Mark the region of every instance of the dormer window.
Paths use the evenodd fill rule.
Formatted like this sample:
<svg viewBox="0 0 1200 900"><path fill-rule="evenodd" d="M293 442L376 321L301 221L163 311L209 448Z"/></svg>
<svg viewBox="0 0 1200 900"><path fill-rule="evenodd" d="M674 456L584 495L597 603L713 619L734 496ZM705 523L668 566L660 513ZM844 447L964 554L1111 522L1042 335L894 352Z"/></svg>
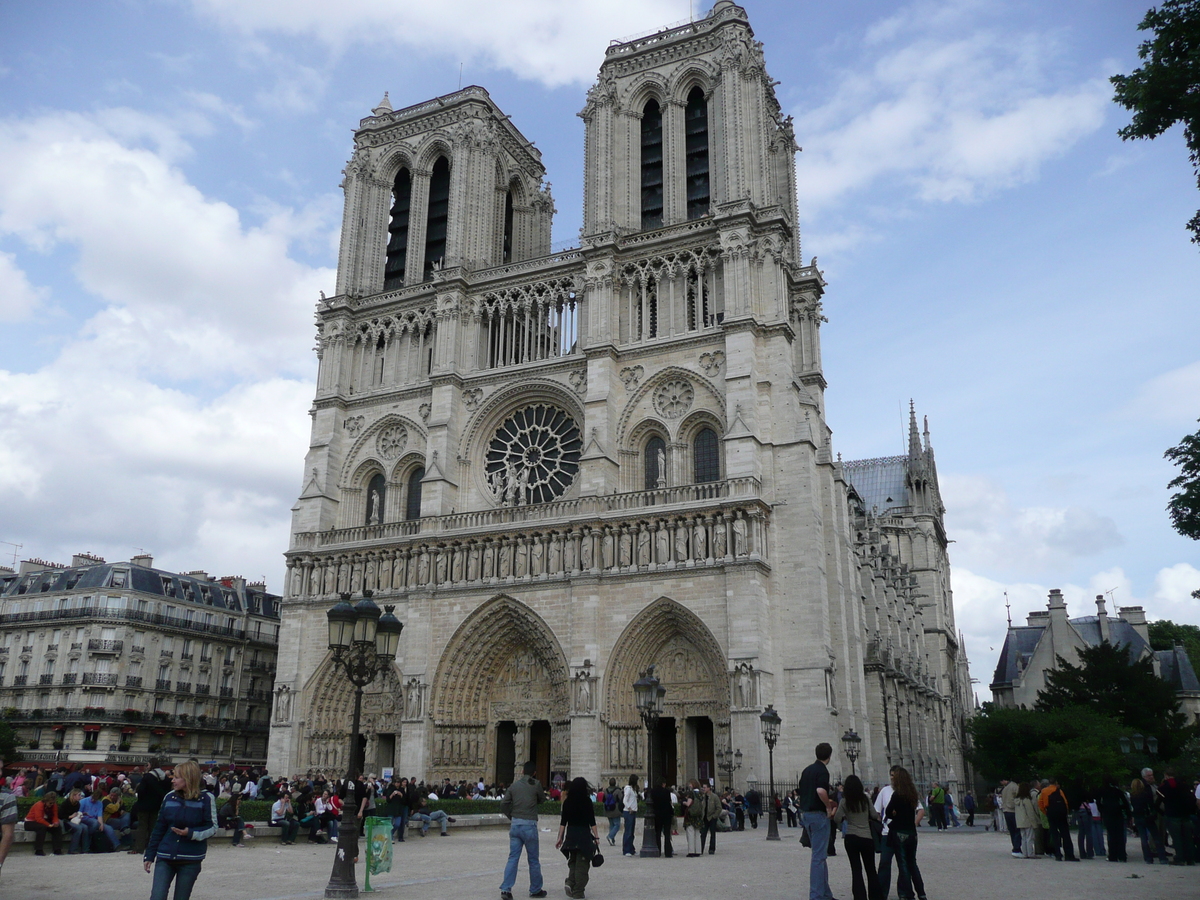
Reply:
<svg viewBox="0 0 1200 900"><path fill-rule="evenodd" d="M406 271L412 184L411 174L407 168L401 168L397 175L393 187L393 202L390 219L384 282L384 290L396 290L404 285Z"/></svg>
<svg viewBox="0 0 1200 900"><path fill-rule="evenodd" d="M662 114L658 101L651 99L644 107L641 123L641 226L643 230L660 228L663 223L663 155Z"/></svg>

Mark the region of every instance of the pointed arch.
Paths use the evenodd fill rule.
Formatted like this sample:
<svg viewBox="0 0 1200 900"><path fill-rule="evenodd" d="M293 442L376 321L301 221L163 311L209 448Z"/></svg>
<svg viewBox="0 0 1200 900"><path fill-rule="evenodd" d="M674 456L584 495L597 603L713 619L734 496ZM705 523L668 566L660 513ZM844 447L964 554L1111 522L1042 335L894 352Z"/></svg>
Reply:
<svg viewBox="0 0 1200 900"><path fill-rule="evenodd" d="M528 606L504 594L487 601L463 620L443 651L433 683L431 707L435 722L465 725L485 725L503 718L562 719L569 715L569 668L558 640L546 622Z"/></svg>
<svg viewBox="0 0 1200 900"><path fill-rule="evenodd" d="M606 676L606 713L609 726L633 725L640 722L631 686L649 665L655 664L657 677L666 689L666 714L681 720L691 716L708 716L718 723L729 721L730 691L726 653L707 625L694 613L670 597L660 597L637 614L621 634L613 648Z"/></svg>

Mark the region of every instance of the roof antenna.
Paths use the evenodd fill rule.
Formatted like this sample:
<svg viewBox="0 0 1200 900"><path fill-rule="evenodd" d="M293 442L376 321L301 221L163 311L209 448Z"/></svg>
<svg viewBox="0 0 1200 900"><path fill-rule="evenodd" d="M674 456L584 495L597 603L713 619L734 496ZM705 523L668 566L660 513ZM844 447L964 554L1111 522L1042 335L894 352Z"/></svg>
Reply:
<svg viewBox="0 0 1200 900"><path fill-rule="evenodd" d="M1008 596L1008 592L1004 592L1005 599L1005 603L1007 614L1008 627L1011 628L1012 626L1011 613L1011 607Z"/></svg>
<svg viewBox="0 0 1200 900"><path fill-rule="evenodd" d="M13 555L13 560L12 567L15 569L17 565L18 555L23 548L23 544L4 541L0 541L0 543L14 548Z"/></svg>
<svg viewBox="0 0 1200 900"><path fill-rule="evenodd" d="M458 89L461 90L462 86L463 63L460 61L460 69L458 85Z"/></svg>

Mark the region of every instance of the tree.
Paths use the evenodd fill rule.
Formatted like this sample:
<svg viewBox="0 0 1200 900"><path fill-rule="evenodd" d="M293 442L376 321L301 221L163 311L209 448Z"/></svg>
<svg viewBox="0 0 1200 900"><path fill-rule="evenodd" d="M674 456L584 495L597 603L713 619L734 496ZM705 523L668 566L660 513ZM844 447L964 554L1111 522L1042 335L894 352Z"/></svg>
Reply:
<svg viewBox="0 0 1200 900"><path fill-rule="evenodd" d="M1180 468L1180 474L1168 483L1168 488L1179 488L1177 492L1171 495L1167 507L1174 529L1182 535L1200 541L1200 430L1193 434L1185 436L1178 445L1165 451L1164 457ZM1192 594L1200 600L1200 590ZM1200 56L1200 46L1196 52Z"/></svg>
<svg viewBox="0 0 1200 900"><path fill-rule="evenodd" d="M8 722L0 721L0 759L12 762L16 757L17 740L18 736L16 731Z"/></svg>
<svg viewBox="0 0 1200 900"><path fill-rule="evenodd" d="M1046 712L1085 709L1114 721L1129 731L1157 737L1162 758L1169 759L1180 753L1195 731L1179 708L1173 688L1155 674L1151 657L1131 661L1129 645L1114 646L1106 640L1097 645L1079 651L1080 665L1076 666L1059 657L1057 668L1046 673L1046 689L1039 692L1035 710Z"/></svg>
<svg viewBox="0 0 1200 900"><path fill-rule="evenodd" d="M1172 650L1176 643L1181 644L1185 649L1194 671L1200 674L1200 626L1188 624L1177 624L1169 620L1158 620L1148 625L1151 648L1155 650Z"/></svg>
<svg viewBox="0 0 1200 900"><path fill-rule="evenodd" d="M1154 139L1177 123L1182 122L1190 158L1200 186L1200 0L1165 0L1160 6L1149 10L1138 27L1139 31L1153 32L1153 39L1145 41L1138 47L1138 57L1146 62L1129 75L1115 75L1109 79L1115 87L1115 102L1134 112L1133 122L1117 133L1124 140L1139 138ZM1186 225L1193 234L1192 241L1200 244L1200 210Z"/></svg>

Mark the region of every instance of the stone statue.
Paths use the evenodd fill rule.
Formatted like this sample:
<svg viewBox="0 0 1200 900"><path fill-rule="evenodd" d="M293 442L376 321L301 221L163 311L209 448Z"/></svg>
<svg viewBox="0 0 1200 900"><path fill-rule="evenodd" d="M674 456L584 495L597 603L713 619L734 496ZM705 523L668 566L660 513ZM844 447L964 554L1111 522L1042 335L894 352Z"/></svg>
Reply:
<svg viewBox="0 0 1200 900"><path fill-rule="evenodd" d="M666 457L665 452L661 447L656 450L657 471L656 488L661 489L665 488L667 483L666 478Z"/></svg>
<svg viewBox="0 0 1200 900"><path fill-rule="evenodd" d="M415 678L409 681L405 714L408 719L420 718L421 713L421 701L420 686Z"/></svg>
<svg viewBox="0 0 1200 900"><path fill-rule="evenodd" d="M472 543L467 554L467 580L472 582L478 580L480 576L480 549L478 544Z"/></svg>
<svg viewBox="0 0 1200 900"><path fill-rule="evenodd" d="M712 543L714 559L723 559L726 555L727 538L726 533L726 522L722 518L714 522Z"/></svg>
<svg viewBox="0 0 1200 900"><path fill-rule="evenodd" d="M585 675L581 674L578 679L578 694L577 711L583 713L591 711L591 698L590 679Z"/></svg>
<svg viewBox="0 0 1200 900"><path fill-rule="evenodd" d="M426 549L422 549L418 558L417 571L417 585L425 585L429 583L430 569L429 553Z"/></svg>
<svg viewBox="0 0 1200 900"><path fill-rule="evenodd" d="M377 586L376 578L377 568L377 561L375 557L371 555L366 562L364 585L366 589L374 591Z"/></svg>
<svg viewBox="0 0 1200 900"><path fill-rule="evenodd" d="M493 542L489 541L484 545L483 556L483 577L487 579L495 578L495 546Z"/></svg>
<svg viewBox="0 0 1200 900"><path fill-rule="evenodd" d="M660 564L667 563L670 559L670 538L667 530L665 524L660 522L655 537L655 544L656 562Z"/></svg>
<svg viewBox="0 0 1200 900"><path fill-rule="evenodd" d="M392 563L391 559L385 556L380 563L378 571L379 585L381 589L386 590L390 589L391 585L392 571Z"/></svg>
<svg viewBox="0 0 1200 900"><path fill-rule="evenodd" d="M633 537L628 528L622 528L619 540L619 565L626 568L632 564L632 553Z"/></svg>
<svg viewBox="0 0 1200 900"><path fill-rule="evenodd" d="M499 554L499 577L506 578L510 576L512 572L512 551L510 546L506 541L500 545Z"/></svg>
<svg viewBox="0 0 1200 900"><path fill-rule="evenodd" d="M368 516L368 525L380 525L382 516L381 503L381 498L378 489L371 489L369 496L369 502L370 510Z"/></svg>
<svg viewBox="0 0 1200 900"><path fill-rule="evenodd" d="M562 565L562 537L555 533L550 540L550 546L548 558L548 566L547 570L549 574L557 574L561 571Z"/></svg>
<svg viewBox="0 0 1200 900"><path fill-rule="evenodd" d="M703 562L707 557L707 532L704 523L702 519L696 519L693 529L693 551L696 559Z"/></svg>
<svg viewBox="0 0 1200 900"><path fill-rule="evenodd" d="M746 521L743 517L739 517L733 520L734 548L734 556L741 557L748 555L748 530Z"/></svg>
<svg viewBox="0 0 1200 900"><path fill-rule="evenodd" d="M462 581L463 577L463 559L464 551L460 545L456 545L452 551L451 580L456 583Z"/></svg>
<svg viewBox="0 0 1200 900"><path fill-rule="evenodd" d="M276 696L275 721L280 724L290 722L291 716L291 691L289 686L285 685L281 685L276 691Z"/></svg>
<svg viewBox="0 0 1200 900"><path fill-rule="evenodd" d="M531 576L536 577L543 574L544 554L544 548L542 540L540 536L535 536L532 540L530 551L530 572Z"/></svg>
<svg viewBox="0 0 1200 900"><path fill-rule="evenodd" d="M743 663L738 667L737 680L737 691L738 705L743 708L754 706L754 692L753 677L748 664Z"/></svg>
<svg viewBox="0 0 1200 900"><path fill-rule="evenodd" d="M682 563L688 559L688 531L685 523L679 523L675 529L675 558L677 562Z"/></svg>
<svg viewBox="0 0 1200 900"><path fill-rule="evenodd" d="M515 461L509 460L506 465L505 474L505 480L504 503L509 506L515 506L516 504L519 481Z"/></svg>
<svg viewBox="0 0 1200 900"><path fill-rule="evenodd" d="M601 541L602 559L602 569L608 569L614 565L615 551L615 539L611 528L605 530Z"/></svg>
<svg viewBox="0 0 1200 900"><path fill-rule="evenodd" d="M638 565L643 567L649 565L651 561L651 545L650 534L646 528L642 527L638 533L637 554L637 559Z"/></svg>
<svg viewBox="0 0 1200 900"><path fill-rule="evenodd" d="M445 584L447 580L448 568L447 550L443 548L436 551L436 562L435 567L437 584Z"/></svg>
<svg viewBox="0 0 1200 900"><path fill-rule="evenodd" d="M593 534L589 532L582 535L581 548L581 568L585 570L589 570L593 568L593 562L594 550L593 545L594 539Z"/></svg>
<svg viewBox="0 0 1200 900"><path fill-rule="evenodd" d="M514 575L519 578L523 578L529 573L529 548L524 538L519 538L517 544L514 562Z"/></svg>

